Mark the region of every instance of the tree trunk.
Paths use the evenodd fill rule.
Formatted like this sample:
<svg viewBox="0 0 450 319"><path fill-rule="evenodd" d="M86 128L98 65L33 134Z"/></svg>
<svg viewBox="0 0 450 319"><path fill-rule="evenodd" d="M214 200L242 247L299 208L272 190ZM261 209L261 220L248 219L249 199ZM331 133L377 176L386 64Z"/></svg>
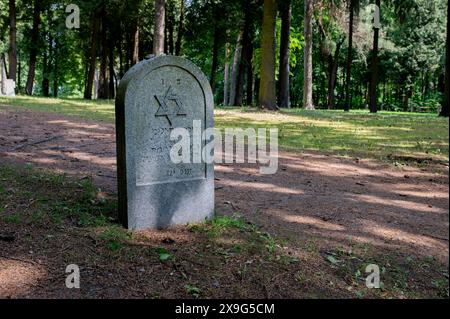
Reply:
<svg viewBox="0 0 450 319"><path fill-rule="evenodd" d="M22 61L18 60L18 66L17 83L17 89L20 94L22 90L21 86L21 82L22 68L21 62Z"/></svg>
<svg viewBox="0 0 450 319"><path fill-rule="evenodd" d="M378 66L378 56L379 34L379 29L376 25L374 28L374 37L372 59L372 64L371 77L369 94L370 96L370 101L369 108L371 113L377 113L377 100L378 96L377 92L378 78L379 71ZM381 0L376 0L376 5L381 9Z"/></svg>
<svg viewBox="0 0 450 319"><path fill-rule="evenodd" d="M167 43L168 50L168 54L173 55L175 50L174 35L174 27L175 29L174 22L175 24L174 17L174 5L173 0L169 0L168 3L166 12L167 24L166 23L168 45Z"/></svg>
<svg viewBox="0 0 450 319"><path fill-rule="evenodd" d="M6 68L5 55L4 53L0 53L0 79L1 85L0 90L0 94L5 94L6 92L6 86L7 72Z"/></svg>
<svg viewBox="0 0 450 319"><path fill-rule="evenodd" d="M109 44L109 55L108 59L109 63L108 70L109 68L109 98L114 100L115 96L115 90L116 92L115 82L114 57L114 45L112 41L112 39L110 39Z"/></svg>
<svg viewBox="0 0 450 319"><path fill-rule="evenodd" d="M261 75L259 97L259 107L264 109L265 108L272 110L277 110L278 108L276 98L275 67L276 39L275 40L276 23L277 9L276 0L264 0L264 8L261 45Z"/></svg>
<svg viewBox="0 0 450 319"><path fill-rule="evenodd" d="M216 77L218 66L219 45L220 37L220 32L219 27L215 24L214 31L213 47L212 58L212 62L211 73L210 82L213 94L214 94L215 90L216 81Z"/></svg>
<svg viewBox="0 0 450 319"><path fill-rule="evenodd" d="M91 47L89 63L89 69L87 78L87 82L84 94L84 99L92 99L93 86L94 82L96 66L98 36L99 20L96 13L93 14L92 21Z"/></svg>
<svg viewBox="0 0 450 319"><path fill-rule="evenodd" d="M241 57L239 65L239 73L237 78L235 103L233 105L242 106L243 104L244 86L246 71L249 68L251 68L252 62L252 51L251 28L252 23L251 18L251 12L249 6L245 4L245 17L243 34L242 43L242 48Z"/></svg>
<svg viewBox="0 0 450 319"><path fill-rule="evenodd" d="M184 23L185 7L184 0L180 0L180 17L178 27L178 33L176 42L175 47L175 55L179 56L181 53L181 47L182 39L184 31Z"/></svg>
<svg viewBox="0 0 450 319"><path fill-rule="evenodd" d="M225 106L229 105L229 91L230 85L229 81L230 69L230 58L231 52L229 43L226 43L225 54L224 76L224 93L223 106Z"/></svg>
<svg viewBox="0 0 450 319"><path fill-rule="evenodd" d="M16 16L16 0L9 0L9 18L10 22L9 43L9 79L10 79L16 82L17 64L17 39Z"/></svg>
<svg viewBox="0 0 450 319"><path fill-rule="evenodd" d="M234 56L232 68L232 75L229 100L229 105L235 106L236 97L236 93L239 73L239 61L241 56L242 48L242 39L243 35L241 31L238 36Z"/></svg>
<svg viewBox="0 0 450 319"><path fill-rule="evenodd" d="M304 59L304 108L307 110L314 110L313 97L313 76L312 53L312 0L304 0L304 32L305 36Z"/></svg>
<svg viewBox="0 0 450 319"><path fill-rule="evenodd" d="M140 23L136 22L133 32L133 43L132 60L132 64L133 66L139 62L139 45L140 33L139 24Z"/></svg>
<svg viewBox="0 0 450 319"><path fill-rule="evenodd" d="M107 27L108 23L107 22L106 12L104 9L102 13L101 34L101 50L100 69L99 82L98 99L109 99L109 91L108 68L108 50L107 31Z"/></svg>
<svg viewBox="0 0 450 319"><path fill-rule="evenodd" d="M59 41L55 40L54 57L53 77L53 95L55 98L58 97L58 82L59 76L58 71L59 73L58 66L58 48L58 42Z"/></svg>
<svg viewBox="0 0 450 319"><path fill-rule="evenodd" d="M337 82L338 66L340 51L343 44L343 41L338 41L336 45L336 50L334 56L330 53L329 57L328 66L329 75L328 82L327 104L328 109L334 109L335 107L335 94L334 94Z"/></svg>
<svg viewBox="0 0 450 319"><path fill-rule="evenodd" d="M280 53L279 80L279 103L280 107L285 108L290 108L290 41L291 15L291 0L287 0L281 2L281 17L282 23L281 30Z"/></svg>
<svg viewBox="0 0 450 319"><path fill-rule="evenodd" d="M354 22L355 2L359 0L350 0L349 3L350 18L349 19L349 43L348 47L347 64L346 80L345 87L345 100L344 109L347 113L350 109L351 97L350 89L351 75L351 69L353 57L353 36Z"/></svg>
<svg viewBox="0 0 450 319"><path fill-rule="evenodd" d="M447 6L448 6L447 11L447 29L446 52L446 59L445 82L445 95L444 100L440 114L440 116L447 117L449 117L450 99L450 0L449 0Z"/></svg>
<svg viewBox="0 0 450 319"><path fill-rule="evenodd" d="M50 64L48 60L49 60L49 55L47 51L47 48L45 48L45 50L43 58L43 69L42 74L43 72L42 87L42 93L44 97L49 97L50 93L50 87L49 74L48 65Z"/></svg>
<svg viewBox="0 0 450 319"><path fill-rule="evenodd" d="M39 37L39 26L41 21L40 16L40 10L41 12L40 4L40 0L34 0L33 19L33 24L31 34L31 45L29 61L29 69L26 87L26 95L32 95L35 76L37 57L38 50L37 45Z"/></svg>
<svg viewBox="0 0 450 319"><path fill-rule="evenodd" d="M249 59L249 63L247 66L247 94L246 92L247 98L247 106L253 106L254 88L254 84L253 67L252 63L253 55L253 43L251 42L249 46L249 54L248 52Z"/></svg>
<svg viewBox="0 0 450 319"><path fill-rule="evenodd" d="M153 50L153 54L156 56L163 54L164 50L165 26L165 0L155 0L155 20L154 29Z"/></svg>

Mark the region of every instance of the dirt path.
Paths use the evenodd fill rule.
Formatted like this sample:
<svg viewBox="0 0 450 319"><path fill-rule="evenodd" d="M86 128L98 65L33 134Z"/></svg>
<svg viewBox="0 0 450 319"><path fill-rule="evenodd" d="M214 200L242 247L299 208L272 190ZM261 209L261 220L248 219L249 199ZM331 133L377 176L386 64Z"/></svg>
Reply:
<svg viewBox="0 0 450 319"><path fill-rule="evenodd" d="M367 160L347 159L311 152L280 152L280 171L274 176L259 175L258 167L250 165L216 165L216 211L221 214L232 214L238 210L247 219L269 232L285 238L293 248L298 242L312 238L317 239L322 250L345 245L350 241L370 245L377 254L402 253L420 258L431 256L448 266L449 248L449 213L448 166L402 167ZM93 176L96 185L111 194L115 194L115 140L114 125L109 123L89 121L54 114L2 108L0 112L0 163L32 163L33 167L51 169L81 178L85 176Z"/></svg>

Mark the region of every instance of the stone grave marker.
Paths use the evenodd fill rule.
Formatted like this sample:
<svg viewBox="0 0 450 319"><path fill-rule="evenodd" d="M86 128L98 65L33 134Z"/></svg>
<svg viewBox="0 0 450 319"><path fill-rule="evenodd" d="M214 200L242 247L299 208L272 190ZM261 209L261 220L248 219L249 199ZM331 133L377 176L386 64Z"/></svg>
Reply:
<svg viewBox="0 0 450 319"><path fill-rule="evenodd" d="M213 115L213 95L207 78L194 64L183 58L172 56L161 56L147 59L134 66L121 80L116 101L117 158L119 205L119 218L124 226L133 230L165 228L174 225L180 225L205 221L213 216L214 208L214 164L203 161L199 162L194 160L198 152L214 140L213 136L197 142L193 138L193 132L201 127L201 131L214 126ZM178 152L189 152L190 162L174 163L170 154L175 144L181 140L181 135L178 140L171 138L171 133L180 127L190 133L191 140L188 149L184 148Z"/></svg>

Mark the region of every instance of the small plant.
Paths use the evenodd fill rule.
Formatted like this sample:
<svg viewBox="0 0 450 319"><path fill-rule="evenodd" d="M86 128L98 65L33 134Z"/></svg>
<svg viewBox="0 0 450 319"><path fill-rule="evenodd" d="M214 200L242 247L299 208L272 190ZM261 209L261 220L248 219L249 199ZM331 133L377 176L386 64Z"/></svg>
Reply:
<svg viewBox="0 0 450 319"><path fill-rule="evenodd" d="M191 285L186 285L185 288L188 294L189 294L195 297L195 298L199 298L202 291L201 290L201 289Z"/></svg>
<svg viewBox="0 0 450 319"><path fill-rule="evenodd" d="M159 248L157 249L156 250L157 254L159 254L159 259L161 262L165 262L167 261L171 258L171 254L169 254L167 250L163 248Z"/></svg>

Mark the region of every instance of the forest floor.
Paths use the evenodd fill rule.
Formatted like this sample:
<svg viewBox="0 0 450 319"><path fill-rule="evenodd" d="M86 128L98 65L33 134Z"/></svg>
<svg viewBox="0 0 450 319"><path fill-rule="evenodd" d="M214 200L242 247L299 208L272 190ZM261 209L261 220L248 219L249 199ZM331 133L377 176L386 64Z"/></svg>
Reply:
<svg viewBox="0 0 450 319"><path fill-rule="evenodd" d="M448 298L449 219L448 164L448 121L428 115L383 113L376 116L356 113L286 111L280 114L236 109L215 111L217 127L278 127L280 131L280 169L276 175L260 175L258 167L247 164L216 164L216 218L208 223L159 231L128 232L117 224L115 141L112 104L65 100L19 98L15 100L0 98L0 298L184 298ZM72 290L65 288L66 268L70 264L78 264L81 270L81 290ZM367 289L365 267L374 263L381 268L381 289Z"/></svg>

